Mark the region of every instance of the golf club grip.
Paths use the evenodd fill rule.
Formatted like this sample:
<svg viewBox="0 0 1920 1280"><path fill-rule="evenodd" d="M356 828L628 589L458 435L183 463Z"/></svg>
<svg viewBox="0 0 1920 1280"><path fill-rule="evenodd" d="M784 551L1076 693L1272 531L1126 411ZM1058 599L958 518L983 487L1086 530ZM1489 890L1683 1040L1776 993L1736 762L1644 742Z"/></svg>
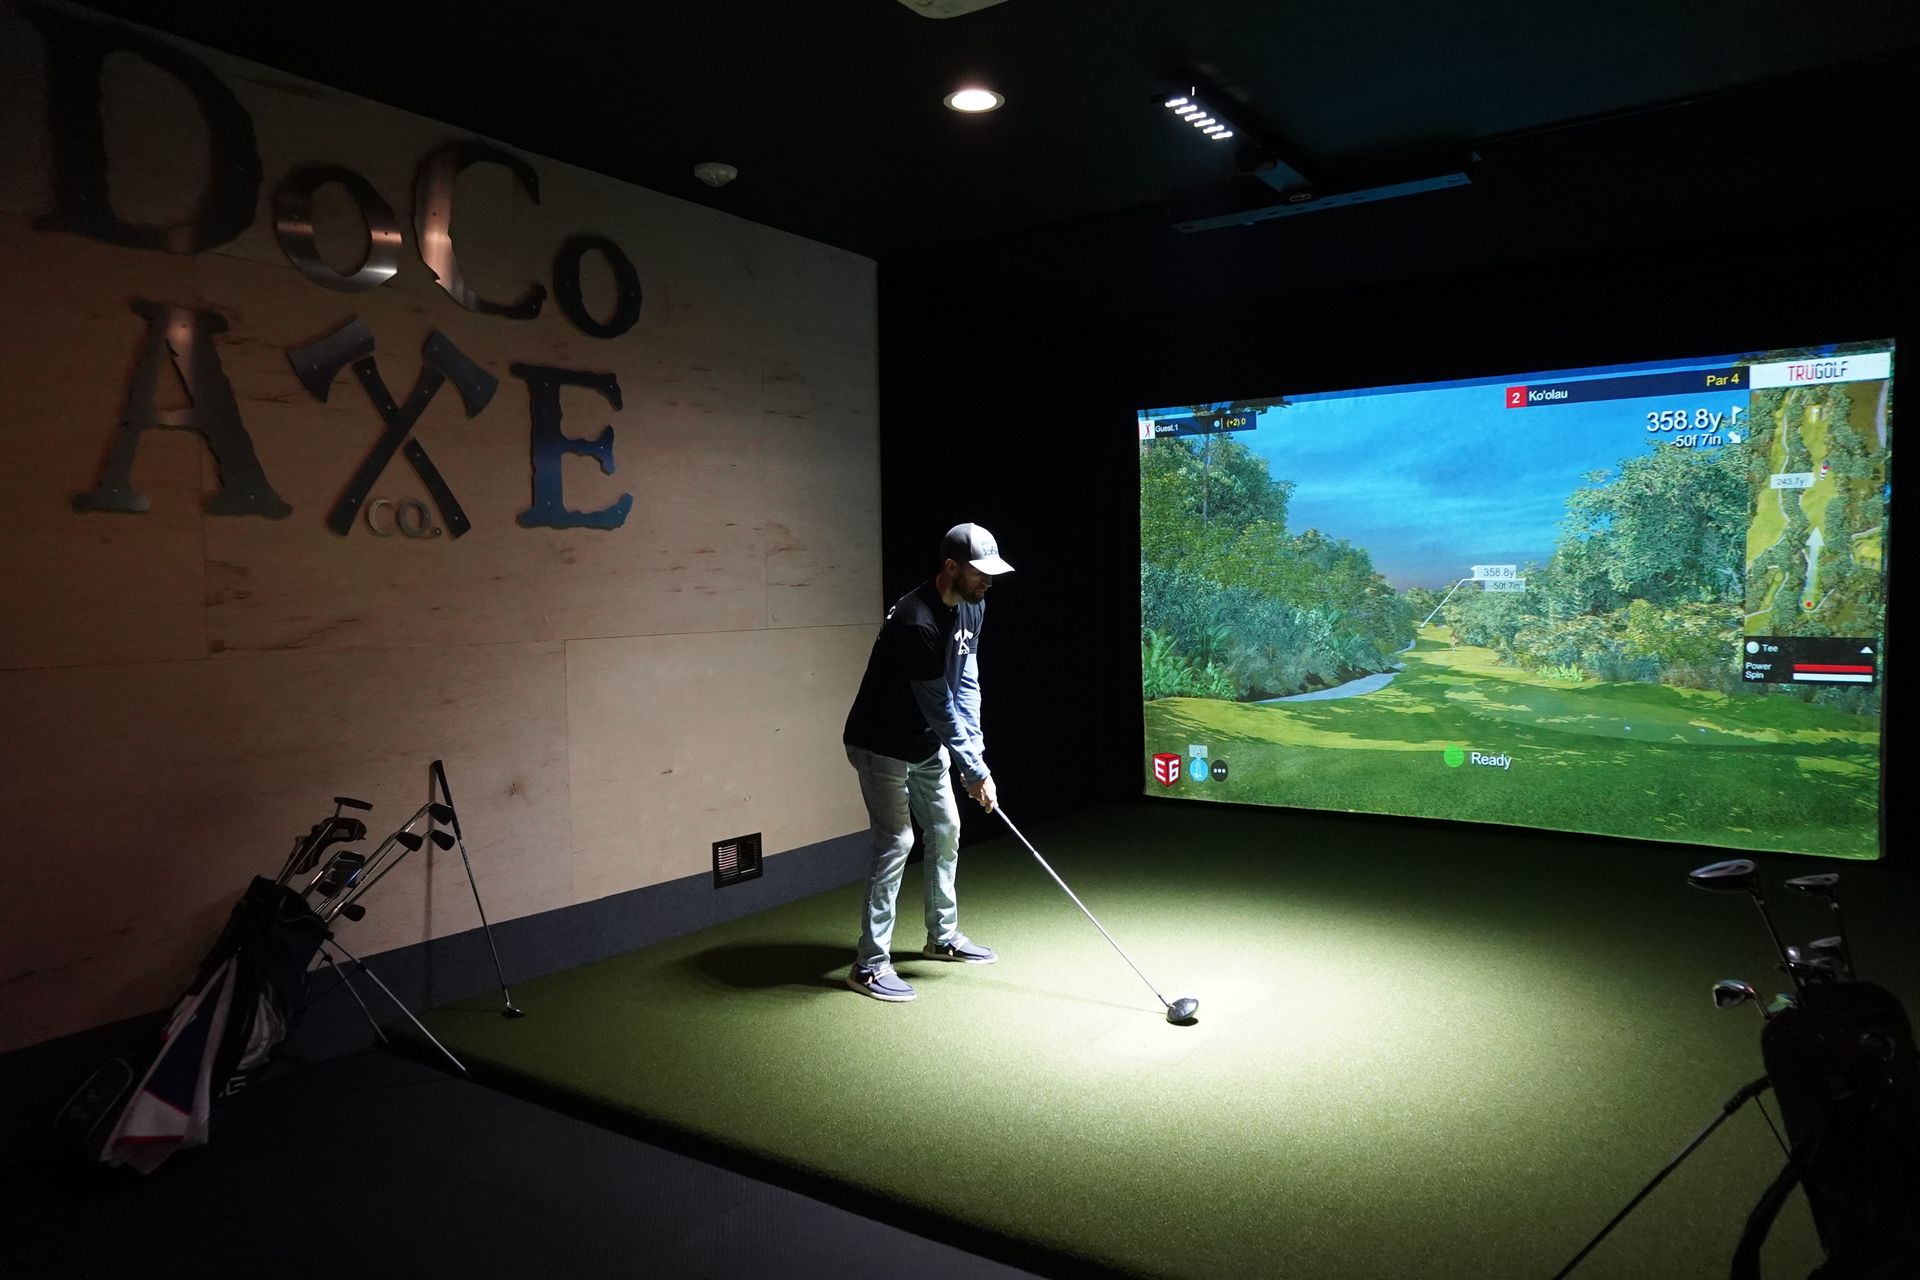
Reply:
<svg viewBox="0 0 1920 1280"><path fill-rule="evenodd" d="M457 839L463 839L459 820L442 760L436 759L431 763L430 770L433 779L439 789L445 804L452 812L452 826Z"/></svg>

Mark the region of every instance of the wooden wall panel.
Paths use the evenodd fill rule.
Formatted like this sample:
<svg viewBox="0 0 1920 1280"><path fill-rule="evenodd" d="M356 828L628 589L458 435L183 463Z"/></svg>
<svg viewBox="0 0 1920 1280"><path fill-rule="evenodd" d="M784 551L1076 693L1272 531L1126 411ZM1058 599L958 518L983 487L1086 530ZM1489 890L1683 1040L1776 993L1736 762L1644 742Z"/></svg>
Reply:
<svg viewBox="0 0 1920 1280"><path fill-rule="evenodd" d="M168 430L150 432L133 471L134 485L153 505L147 514L77 513L71 499L97 485L113 432L125 409L126 384L145 340L145 326L110 273L140 255L115 253L98 271L64 274L40 248L24 219L0 216L0 262L6 263L3 290L18 303L0 307L0 367L5 369L0 431L9 463L0 469L0 564L5 564L6 589L0 592L0 669L202 657L208 649L202 596L202 460L207 451L197 435ZM154 274L156 283L187 279L184 260L169 260ZM163 404L185 403L177 385L164 387Z"/></svg>
<svg viewBox="0 0 1920 1280"><path fill-rule="evenodd" d="M777 426L766 446L768 484L765 515L769 625L786 627L858 624L877 626L884 611L873 566L879 562L879 477L861 462L878 456L879 430L867 383L785 365L772 367L763 383L764 412Z"/></svg>
<svg viewBox="0 0 1920 1280"><path fill-rule="evenodd" d="M571 786L576 886L585 900L710 869L713 841L760 831L768 855L867 827L858 787L840 741L842 722L860 681L875 626L576 641L568 644L568 691L572 728Z"/></svg>
<svg viewBox="0 0 1920 1280"><path fill-rule="evenodd" d="M877 345L872 261L536 156L537 203L495 166L475 166L457 184L455 242L470 282L492 297L553 281L553 255L573 232L612 237L639 271L645 301L634 329L609 341L582 334L550 299L539 318L517 322L465 311L431 277L412 241L412 180L423 155L468 132L190 46L253 117L265 178L252 224L229 244L189 257L32 229L52 194L41 37L15 4L0 0L0 432L11 464L0 472L0 553L9 569L0 609L0 832L0 1050L163 1004L178 990L252 873L270 871L335 793L363 794L391 824L424 800L428 761L446 758L491 917L508 919L703 870L712 839L759 829L778 853L866 826L838 734L879 616ZM446 386L414 430L473 521L469 535L420 540L328 531L323 520L382 427L356 378L344 370L321 403L295 380L287 354L358 317L373 330L381 375L398 400L413 388L426 336L437 328L501 384L472 420ZM218 477L207 445L189 431L148 432L133 473L152 510L130 516L75 513L70 500L96 483L146 334L134 298L216 311L229 323L215 348L267 477L294 511L284 520L203 514ZM311 284L282 254L268 218L273 187L296 165L325 162L357 170L391 203L406 234L396 278L372 293L344 294ZM192 202L192 176L206 171L205 132L176 85L137 59L114 58L102 92L115 208L125 217L165 219ZM562 464L568 506L590 511L631 493L633 511L618 531L520 528L532 491L529 396L514 363L615 374L621 408L581 388L561 393L566 435L616 434L614 474L577 455ZM379 888L348 944L367 954L474 926L457 855L415 856ZM357 259L355 214L332 187L315 200L321 249L343 268ZM429 496L401 458L371 490L393 502ZM595 315L610 309L610 273L590 256L582 280Z"/></svg>
<svg viewBox="0 0 1920 1280"><path fill-rule="evenodd" d="M31 732L0 738L0 773L33 783L0 791L0 830L7 831L6 891L0 894L0 983L8 992L7 1038L18 1044L13 1014L51 1020L44 1004L85 986L87 970L111 971L123 952L150 956L157 972L132 1012L163 1000L191 974L168 961L184 946L208 946L226 912L254 874L275 874L294 837L331 810L329 796L349 793L376 804L368 829L394 827L428 798L427 762L444 755L473 854L488 870L494 918L505 919L572 902L567 805L567 719L563 646L552 644L325 654L232 655L209 661L0 673L0 698ZM369 917L348 929L349 946L374 952L434 935L426 910L425 860L414 854L369 897ZM473 925L451 890L465 887L461 868L443 855L436 872L436 907L453 931Z"/></svg>

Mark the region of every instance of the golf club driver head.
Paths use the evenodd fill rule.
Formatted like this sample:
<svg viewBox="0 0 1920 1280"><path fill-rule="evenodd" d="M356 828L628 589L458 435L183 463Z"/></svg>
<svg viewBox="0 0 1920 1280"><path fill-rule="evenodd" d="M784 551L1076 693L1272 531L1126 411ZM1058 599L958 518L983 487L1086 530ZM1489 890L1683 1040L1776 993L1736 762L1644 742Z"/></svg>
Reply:
<svg viewBox="0 0 1920 1280"><path fill-rule="evenodd" d="M1166 1019L1170 1024L1181 1025L1189 1024L1196 1020L1198 1005L1197 998L1183 997L1168 1005Z"/></svg>
<svg viewBox="0 0 1920 1280"><path fill-rule="evenodd" d="M1742 892L1747 894L1760 914L1775 952L1780 955L1785 970L1798 989L1803 980L1803 968L1787 958L1787 949L1767 911L1755 864L1751 859L1730 859L1700 867L1688 873L1689 885L1713 892L1727 893Z"/></svg>
<svg viewBox="0 0 1920 1280"><path fill-rule="evenodd" d="M1688 882L1695 887L1716 892L1758 892L1755 862L1747 859L1733 859L1710 864L1688 872Z"/></svg>
<svg viewBox="0 0 1920 1280"><path fill-rule="evenodd" d="M1837 894L1838 873L1828 873L1811 874L1790 879L1785 882L1787 887L1801 893L1831 901Z"/></svg>
<svg viewBox="0 0 1920 1280"><path fill-rule="evenodd" d="M1802 950L1805 962L1837 981L1853 981L1848 957L1843 940L1837 935L1811 940Z"/></svg>

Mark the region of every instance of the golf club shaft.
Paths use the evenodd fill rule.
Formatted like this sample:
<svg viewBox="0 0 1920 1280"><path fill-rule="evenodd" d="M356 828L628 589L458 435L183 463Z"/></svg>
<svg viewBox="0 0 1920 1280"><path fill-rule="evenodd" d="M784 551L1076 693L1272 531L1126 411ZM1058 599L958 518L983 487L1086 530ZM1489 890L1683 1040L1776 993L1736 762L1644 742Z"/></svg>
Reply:
<svg viewBox="0 0 1920 1280"><path fill-rule="evenodd" d="M1849 935L1846 930L1837 898L1829 898L1828 903L1840 942L1841 959L1844 966L1847 981L1856 981L1857 977Z"/></svg>
<svg viewBox="0 0 1920 1280"><path fill-rule="evenodd" d="M495 964L507 1010L515 1010L482 902L466 848L458 817L442 761L436 759L431 766L432 775L441 793L442 799L450 814L456 844L459 850L493 960Z"/></svg>
<svg viewBox="0 0 1920 1280"><path fill-rule="evenodd" d="M1772 921L1756 884L1750 891L1750 895L1762 918L1769 935L1786 968L1787 974L1797 991L1804 989L1804 983L1795 964L1789 960L1786 947Z"/></svg>
<svg viewBox="0 0 1920 1280"><path fill-rule="evenodd" d="M994 812L1050 876L1080 909L1149 988L1164 1007L1171 1009L1171 1005L1081 901L1012 822L1003 807L996 804Z"/></svg>
<svg viewBox="0 0 1920 1280"><path fill-rule="evenodd" d="M404 859L406 854L413 851L399 841L400 834L410 832L413 825L426 815L428 806L423 804L409 819L387 837L363 865L355 882L347 887L342 895L323 904L320 910L324 920L331 922L345 906L355 901ZM396 846L403 851L396 857L389 857Z"/></svg>

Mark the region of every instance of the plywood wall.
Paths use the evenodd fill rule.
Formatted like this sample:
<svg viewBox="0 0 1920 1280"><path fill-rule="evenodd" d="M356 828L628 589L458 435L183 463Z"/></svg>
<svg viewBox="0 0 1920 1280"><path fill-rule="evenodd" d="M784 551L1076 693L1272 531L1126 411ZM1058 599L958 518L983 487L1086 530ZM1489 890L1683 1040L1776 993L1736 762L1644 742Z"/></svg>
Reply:
<svg viewBox="0 0 1920 1280"><path fill-rule="evenodd" d="M637 266L645 297L637 327L608 341L583 335L549 301L538 319L517 321L465 311L437 285L412 244L412 181L420 157L462 131L189 45L252 116L265 176L254 223L232 243L195 255L123 248L33 226L52 201L43 40L20 7L0 4L0 524L0 1051L161 1005L173 997L251 874L273 872L293 839L345 792L376 802L376 822L396 823L426 799L428 761L445 758L491 916L507 920L702 871L714 840L760 830L771 855L865 827L838 733L876 625L879 583L874 265L871 261L536 156L537 204L494 165L471 168L458 185L455 244L476 289L503 298L551 277L554 251L577 231L610 236ZM469 420L448 386L415 429L473 522L461 539L335 535L322 522L381 428L364 391L344 371L323 404L294 379L286 354L357 317L373 328L381 373L397 399L412 387L429 330L439 329L502 383L488 408ZM229 322L217 350L268 479L294 509L286 520L204 514L218 475L207 446L190 431L147 432L133 474L146 514L77 514L71 500L97 482L146 333L134 299L218 310ZM408 228L398 277L370 294L322 290L293 267L273 237L268 198L290 167L339 163L367 177ZM168 222L190 207L207 166L205 131L184 89L138 56L110 57L101 95L115 208L127 220ZM522 528L514 518L531 504L529 397L514 361L616 374L623 407L582 389L562 393L568 435L616 434L613 475L580 456L565 461L567 505L590 511L631 493L632 513L617 531ZM474 926L457 860L418 858L383 883L348 945L368 954ZM353 208L330 187L315 204L323 255L351 270L361 236ZM403 459L372 490L377 499L429 499ZM584 280L589 310L610 313L613 278L591 255Z"/></svg>

